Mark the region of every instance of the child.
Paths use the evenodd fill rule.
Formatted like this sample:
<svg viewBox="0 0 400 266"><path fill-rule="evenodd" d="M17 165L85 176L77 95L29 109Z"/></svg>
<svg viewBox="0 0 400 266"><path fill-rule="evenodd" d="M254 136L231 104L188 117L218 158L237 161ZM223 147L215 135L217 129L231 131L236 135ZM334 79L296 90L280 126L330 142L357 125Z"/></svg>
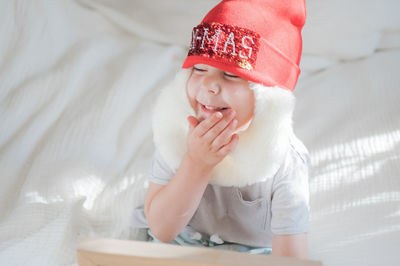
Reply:
<svg viewBox="0 0 400 266"><path fill-rule="evenodd" d="M221 2L208 13L199 26L193 29L191 46L183 67L171 84L162 91L156 103L153 115L153 130L156 149L144 207L134 210L134 227L150 228L147 232L150 240L177 243L183 245L203 245L254 253L271 254L307 258L307 241L309 206L308 175L309 160L307 150L292 132L292 115L294 107L293 91L298 79L302 43L301 32L306 16L305 3L301 0L227 0Z"/></svg>

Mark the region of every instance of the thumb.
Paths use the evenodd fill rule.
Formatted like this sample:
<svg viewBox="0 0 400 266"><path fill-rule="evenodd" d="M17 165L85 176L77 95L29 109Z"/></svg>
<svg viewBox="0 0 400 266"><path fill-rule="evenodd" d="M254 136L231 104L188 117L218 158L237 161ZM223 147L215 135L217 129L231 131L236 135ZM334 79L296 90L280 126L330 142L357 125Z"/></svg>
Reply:
<svg viewBox="0 0 400 266"><path fill-rule="evenodd" d="M187 119L189 123L189 131L192 131L199 123L197 119L198 118L192 117L194 116L189 116Z"/></svg>

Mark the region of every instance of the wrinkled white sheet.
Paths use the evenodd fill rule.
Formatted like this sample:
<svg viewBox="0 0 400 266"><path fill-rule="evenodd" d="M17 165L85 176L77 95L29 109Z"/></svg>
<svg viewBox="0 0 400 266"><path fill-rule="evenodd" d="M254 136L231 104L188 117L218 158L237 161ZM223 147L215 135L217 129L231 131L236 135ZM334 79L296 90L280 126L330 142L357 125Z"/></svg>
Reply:
<svg viewBox="0 0 400 266"><path fill-rule="evenodd" d="M144 177L148 174L153 147L150 123L150 111L160 88L170 79L184 59L191 29L217 1L171 0L166 1L88 0L75 1L16 0L0 2L0 155L0 265L76 265L76 246L79 240L88 237L112 237L124 239L132 237L129 227L130 211L144 200ZM295 130L310 151L312 164L310 180L311 208L310 258L324 261L324 265L397 265L399 261L400 217L400 74L400 21L397 14L400 4L397 0L320 1L308 0L308 18L304 29L303 70L295 93L298 100L294 120Z"/></svg>

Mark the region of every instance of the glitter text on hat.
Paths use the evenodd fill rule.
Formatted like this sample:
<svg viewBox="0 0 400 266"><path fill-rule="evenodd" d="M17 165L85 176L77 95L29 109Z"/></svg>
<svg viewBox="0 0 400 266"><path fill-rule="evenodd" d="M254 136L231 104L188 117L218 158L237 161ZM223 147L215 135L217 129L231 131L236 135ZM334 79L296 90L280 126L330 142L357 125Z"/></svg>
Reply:
<svg viewBox="0 0 400 266"><path fill-rule="evenodd" d="M197 55L226 61L236 64L243 69L252 70L254 67L259 47L259 43L260 35L257 33L248 29L214 22L215 23L203 23L194 28L192 32L192 40L188 56Z"/></svg>

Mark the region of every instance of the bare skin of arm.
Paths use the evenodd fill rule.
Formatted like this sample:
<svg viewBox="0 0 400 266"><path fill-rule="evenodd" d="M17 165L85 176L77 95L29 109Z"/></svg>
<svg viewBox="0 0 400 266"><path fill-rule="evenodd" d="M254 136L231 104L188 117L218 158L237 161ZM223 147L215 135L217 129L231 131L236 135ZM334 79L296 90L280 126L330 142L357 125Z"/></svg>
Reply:
<svg viewBox="0 0 400 266"><path fill-rule="evenodd" d="M204 192L210 179L213 168L228 154L236 147L238 140L238 135L233 134L237 123L234 110L223 116L218 112L200 122L195 117L191 116L188 119L190 125L187 144L188 150L183 159L177 171L169 183L165 186L151 183L146 194L145 205L145 214L151 230L157 239L163 242L170 242L178 235L189 222L199 205Z"/></svg>
<svg viewBox="0 0 400 266"><path fill-rule="evenodd" d="M166 186L150 183L146 195L145 212L151 230L157 239L163 242L171 242L189 222L200 202L202 196L208 183L208 179L211 172L206 169L196 168L195 164L191 161L190 157L185 156L178 170L173 178Z"/></svg>
<svg viewBox="0 0 400 266"><path fill-rule="evenodd" d="M273 235L272 255L293 257L301 259L308 259L308 242L306 232L301 234L283 235Z"/></svg>

